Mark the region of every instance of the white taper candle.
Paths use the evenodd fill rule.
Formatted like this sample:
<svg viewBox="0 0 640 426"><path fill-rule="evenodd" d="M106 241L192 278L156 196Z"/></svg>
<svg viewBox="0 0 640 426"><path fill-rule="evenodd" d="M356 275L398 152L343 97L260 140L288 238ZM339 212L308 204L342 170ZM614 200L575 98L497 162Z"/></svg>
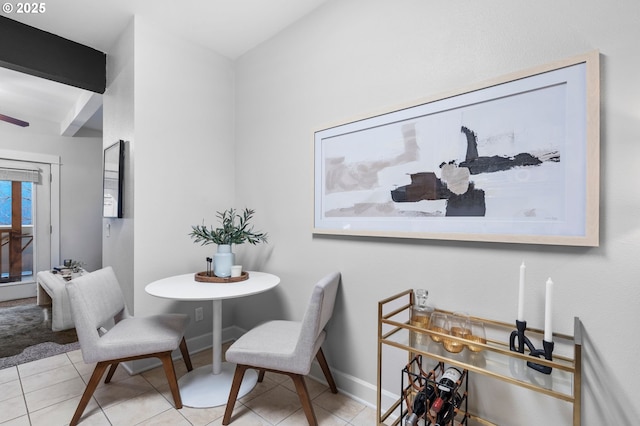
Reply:
<svg viewBox="0 0 640 426"><path fill-rule="evenodd" d="M550 277L546 283L545 311L544 337L544 340L548 342L553 342L552 317L552 310L553 288L553 282Z"/></svg>
<svg viewBox="0 0 640 426"><path fill-rule="evenodd" d="M520 267L519 282L519 291L518 302L517 321L524 321L524 295L525 275L525 271L526 267L523 261Z"/></svg>

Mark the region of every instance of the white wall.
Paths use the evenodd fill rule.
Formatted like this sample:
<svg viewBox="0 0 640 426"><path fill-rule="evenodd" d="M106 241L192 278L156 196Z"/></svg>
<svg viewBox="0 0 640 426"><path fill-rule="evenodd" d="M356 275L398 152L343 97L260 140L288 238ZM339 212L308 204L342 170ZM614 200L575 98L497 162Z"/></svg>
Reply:
<svg viewBox="0 0 640 426"><path fill-rule="evenodd" d="M573 316L581 317L584 326L583 425L630 424L640 416L640 404L634 394L640 375L636 360L640 345L632 326L638 322L640 233L637 219L640 208L639 169L635 164L640 152L637 130L640 126L640 57L637 52L639 4L632 0L619 1L614 5L594 0L579 2L448 1L400 0L334 0L236 61L236 204L257 209L257 226L269 232L272 241L266 246L242 248L243 263L256 264L281 276L282 282L275 292L242 302L243 310L236 310L235 323L246 329L275 314L300 319L313 282L331 270L341 270L344 278L324 353L341 378L351 376L374 385L376 381L376 308L378 300L408 288L427 287L436 306L512 322L516 314L518 267L524 258L528 266L527 308L529 325L543 327L544 283L550 275L556 283L554 321L558 332L573 334ZM341 237L314 237L311 232L313 208L313 131L335 124L516 71L594 50L601 51L602 86L601 99L601 244L598 248ZM508 411L516 412L504 424L531 424L518 416L537 400L513 400L506 394ZM560 414L548 424L567 424L567 416ZM504 395L496 389L487 389L487 394Z"/></svg>
<svg viewBox="0 0 640 426"><path fill-rule="evenodd" d="M135 163L134 178L135 190L134 271L135 291L134 308L137 314L157 311L161 306L193 315L196 305L205 307L205 320L197 325L193 319L190 335L197 335L211 331L211 303L181 303L164 301L148 295L144 291L145 285L160 278L206 269L205 257L213 255L216 246L202 247L193 243L188 235L192 225L215 221L215 211L224 209L233 204L234 196L233 106L233 71L231 61L217 54L183 40L142 18L135 17Z"/></svg>
<svg viewBox="0 0 640 426"><path fill-rule="evenodd" d="M107 85L103 98L103 149L120 140L125 140L125 164L123 188L123 218L102 218L102 231L103 265L113 267L121 285L128 308L133 311L134 293L134 254L133 250L134 228L134 171L135 155L134 119L134 21L132 18L130 23L107 54Z"/></svg>
<svg viewBox="0 0 640 426"><path fill-rule="evenodd" d="M40 154L60 156L60 259L70 258L85 262L87 270L94 270L102 267L102 254L99 242L101 233L100 229L102 196L102 149L100 137L71 137L55 136L60 128L51 126L32 126L21 128L5 123L0 123L0 149Z"/></svg>
<svg viewBox="0 0 640 426"><path fill-rule="evenodd" d="M160 300L146 294L143 289L148 283L161 278L205 268L205 257L211 255L215 248L195 246L188 235L191 225L215 220L215 212L233 203L234 178L233 125L233 73L230 61L217 54L182 40L137 15L108 53L107 70L108 80L104 100L104 146L121 139L127 141L123 219L105 219L103 231L104 265L112 265L122 285L129 308L138 314L167 310L188 312L192 317L195 306ZM192 327L189 335L210 334L211 322L210 304L205 304L205 321Z"/></svg>

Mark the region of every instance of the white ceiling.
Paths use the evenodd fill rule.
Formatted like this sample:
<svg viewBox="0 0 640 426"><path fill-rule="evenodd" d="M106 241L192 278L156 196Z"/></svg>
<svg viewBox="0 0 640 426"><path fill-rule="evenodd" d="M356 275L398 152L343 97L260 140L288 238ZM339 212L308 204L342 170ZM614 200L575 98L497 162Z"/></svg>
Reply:
<svg viewBox="0 0 640 426"><path fill-rule="evenodd" d="M203 46L231 59L235 59L275 35L328 0L110 0L58 0L45 3L46 9L43 14L4 14L9 18L94 48L107 53L135 14L170 32ZM95 100L86 101L90 92L0 68L0 113L26 121L45 120L59 123L62 129L69 127L67 134L72 134L75 127L94 116ZM101 107L98 111L97 127L101 129ZM71 125L65 124L74 113L77 117ZM84 106L78 117L79 104ZM97 126L89 122L85 127ZM11 125L0 121L0 126Z"/></svg>

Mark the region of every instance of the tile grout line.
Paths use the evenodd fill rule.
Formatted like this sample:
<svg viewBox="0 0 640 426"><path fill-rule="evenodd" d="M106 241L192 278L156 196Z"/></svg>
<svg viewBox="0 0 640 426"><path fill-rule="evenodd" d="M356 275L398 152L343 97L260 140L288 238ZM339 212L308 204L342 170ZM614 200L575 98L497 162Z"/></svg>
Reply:
<svg viewBox="0 0 640 426"><path fill-rule="evenodd" d="M26 393L23 386L22 380L22 376L18 367L18 365L14 366L14 367L18 376L18 378L20 385L21 393L27 418L28 421L30 426L32 424L30 412L27 404L26 397Z"/></svg>

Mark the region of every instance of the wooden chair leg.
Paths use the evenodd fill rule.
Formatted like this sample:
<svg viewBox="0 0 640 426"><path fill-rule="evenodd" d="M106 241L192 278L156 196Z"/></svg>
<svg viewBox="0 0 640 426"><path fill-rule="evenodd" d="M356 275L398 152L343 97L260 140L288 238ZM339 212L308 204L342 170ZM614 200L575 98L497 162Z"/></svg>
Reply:
<svg viewBox="0 0 640 426"><path fill-rule="evenodd" d="M307 389L306 384L302 375L294 374L289 374L293 381L295 385L300 401L308 422L310 426L317 426L318 424L312 405L310 397Z"/></svg>
<svg viewBox="0 0 640 426"><path fill-rule="evenodd" d="M109 370L104 382L105 384L110 382L119 364L119 362L113 362Z"/></svg>
<svg viewBox="0 0 640 426"><path fill-rule="evenodd" d="M242 382L246 369L250 367L246 365L237 364L236 367L232 384L230 391L228 400L222 422L222 425L229 425L233 411Z"/></svg>
<svg viewBox="0 0 640 426"><path fill-rule="evenodd" d="M264 369L260 369L258 373L258 377L257 382L262 382L264 379L265 374L265 370Z"/></svg>
<svg viewBox="0 0 640 426"><path fill-rule="evenodd" d="M322 370L330 388L331 392L335 394L338 392L336 385L329 368L328 364L321 348L317 351L316 357Z"/></svg>
<svg viewBox="0 0 640 426"><path fill-rule="evenodd" d="M159 356L157 357L162 361L164 369L174 401L176 409L182 409L182 403L180 393L178 386L177 379L173 362L171 355L171 351L157 355Z"/></svg>
<svg viewBox="0 0 640 426"><path fill-rule="evenodd" d="M180 344L180 350L188 371L192 371L194 369L193 368L187 346L185 338L183 337Z"/></svg>
<svg viewBox="0 0 640 426"><path fill-rule="evenodd" d="M95 368L84 392L78 405L69 426L73 426L77 425L86 407L97 387L100 380L110 363L109 360L105 362L98 362Z"/></svg>

